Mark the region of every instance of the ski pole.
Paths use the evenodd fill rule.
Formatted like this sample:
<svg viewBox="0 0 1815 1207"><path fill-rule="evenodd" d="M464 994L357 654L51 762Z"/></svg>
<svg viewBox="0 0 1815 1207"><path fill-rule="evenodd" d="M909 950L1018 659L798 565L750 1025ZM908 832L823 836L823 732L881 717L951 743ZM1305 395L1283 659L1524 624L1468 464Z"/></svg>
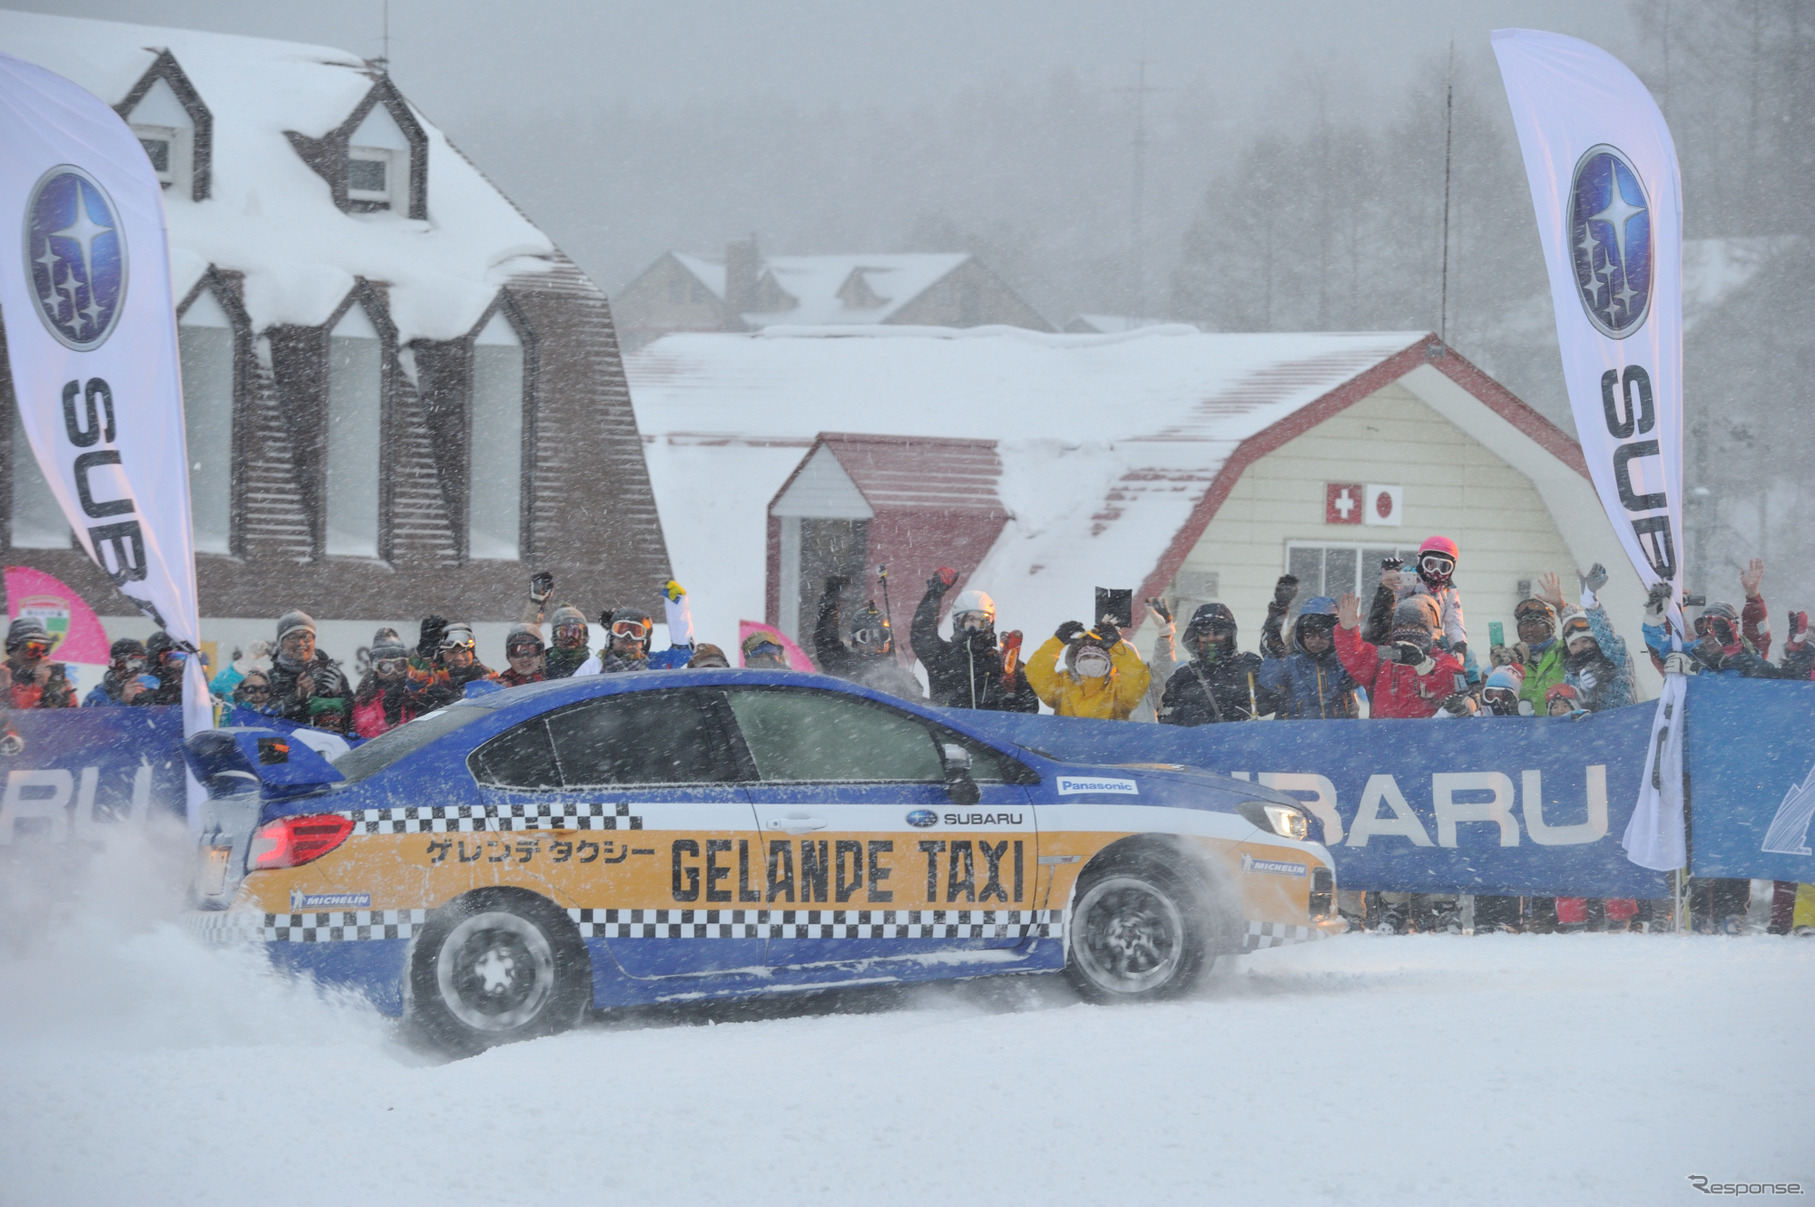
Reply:
<svg viewBox="0 0 1815 1207"><path fill-rule="evenodd" d="M884 599L885 609L885 618L888 622L892 633L892 609L890 605L888 589L888 573L886 564L878 564L876 572Z"/></svg>

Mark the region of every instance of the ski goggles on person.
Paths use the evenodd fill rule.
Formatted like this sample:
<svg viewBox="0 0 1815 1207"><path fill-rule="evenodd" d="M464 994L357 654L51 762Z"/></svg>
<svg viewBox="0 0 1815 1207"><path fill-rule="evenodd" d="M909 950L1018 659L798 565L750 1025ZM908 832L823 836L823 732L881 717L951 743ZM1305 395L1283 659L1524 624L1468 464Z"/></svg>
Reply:
<svg viewBox="0 0 1815 1207"><path fill-rule="evenodd" d="M188 655L186 651L178 650L166 650L159 654L160 665L166 666L179 665L187 661Z"/></svg>
<svg viewBox="0 0 1815 1207"><path fill-rule="evenodd" d="M407 658L385 658L376 660L372 664L375 672L381 675L391 675L403 673L407 669L409 664Z"/></svg>
<svg viewBox="0 0 1815 1207"><path fill-rule="evenodd" d="M1455 566L1454 560L1446 556L1438 554L1427 554L1419 559L1420 570L1427 576L1435 578L1446 578L1453 573Z"/></svg>
<svg viewBox="0 0 1815 1207"><path fill-rule="evenodd" d="M261 700L268 699L271 693L270 685L263 683L256 684L242 684L234 694L249 700Z"/></svg>
<svg viewBox="0 0 1815 1207"><path fill-rule="evenodd" d="M1491 706L1508 706L1516 708L1518 693L1509 688L1499 687L1485 688L1482 693L1482 701Z"/></svg>
<svg viewBox="0 0 1815 1207"><path fill-rule="evenodd" d="M993 618L988 612L973 611L955 614L953 620L954 629L966 631L978 631L988 628L993 622Z"/></svg>
<svg viewBox="0 0 1815 1207"><path fill-rule="evenodd" d="M764 642L745 648L744 652L747 659L759 657L783 657L785 652L781 646L773 642Z"/></svg>
<svg viewBox="0 0 1815 1207"><path fill-rule="evenodd" d="M885 645L889 640L892 632L885 626L866 626L852 630L852 639L855 644L868 647Z"/></svg>
<svg viewBox="0 0 1815 1207"><path fill-rule="evenodd" d="M49 641L29 640L20 644L17 648L20 653L27 657L43 657L48 655L53 647Z"/></svg>
<svg viewBox="0 0 1815 1207"><path fill-rule="evenodd" d="M539 642L520 642L508 645L506 649L507 657L511 659L529 658L541 655L544 651L544 646Z"/></svg>
<svg viewBox="0 0 1815 1207"><path fill-rule="evenodd" d="M443 638L439 648L444 653L463 650L471 652L477 647L474 638L469 635L456 636L448 635Z"/></svg>
<svg viewBox="0 0 1815 1207"><path fill-rule="evenodd" d="M557 643L565 642L570 645L579 645L585 642L588 636L588 627L585 623L570 621L559 626L553 631Z"/></svg>
<svg viewBox="0 0 1815 1207"><path fill-rule="evenodd" d="M1730 620L1723 616L1714 616L1704 615L1696 619L1693 627L1697 636L1708 637L1724 646L1734 644L1735 638L1735 629Z"/></svg>
<svg viewBox="0 0 1815 1207"><path fill-rule="evenodd" d="M634 620L619 620L612 623L610 631L613 638L629 638L641 640L649 635L650 626L640 621Z"/></svg>
<svg viewBox="0 0 1815 1207"><path fill-rule="evenodd" d="M1540 602L1532 601L1524 601L1514 608L1515 621L1521 623L1528 621L1540 622L1547 625L1554 625L1554 613L1550 607Z"/></svg>

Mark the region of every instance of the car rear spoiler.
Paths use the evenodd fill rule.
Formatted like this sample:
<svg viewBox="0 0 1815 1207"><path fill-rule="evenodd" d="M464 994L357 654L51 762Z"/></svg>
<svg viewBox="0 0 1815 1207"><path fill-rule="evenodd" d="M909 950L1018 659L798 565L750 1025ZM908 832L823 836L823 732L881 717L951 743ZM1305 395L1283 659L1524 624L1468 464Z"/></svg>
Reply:
<svg viewBox="0 0 1815 1207"><path fill-rule="evenodd" d="M343 776L321 755L290 735L268 728L230 727L202 731L188 738L184 745L184 757L191 771L212 798L259 794L268 799L279 799L313 791L343 781Z"/></svg>

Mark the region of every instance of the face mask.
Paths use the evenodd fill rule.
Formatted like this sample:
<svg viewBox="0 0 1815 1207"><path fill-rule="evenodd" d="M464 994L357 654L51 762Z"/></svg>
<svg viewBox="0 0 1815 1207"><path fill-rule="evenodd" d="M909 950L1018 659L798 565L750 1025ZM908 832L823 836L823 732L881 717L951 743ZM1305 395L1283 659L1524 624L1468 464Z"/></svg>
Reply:
<svg viewBox="0 0 1815 1207"><path fill-rule="evenodd" d="M1099 650L1088 649L1079 652L1074 659L1074 668L1079 675L1089 678L1101 678L1107 676L1111 668L1111 660L1107 654Z"/></svg>

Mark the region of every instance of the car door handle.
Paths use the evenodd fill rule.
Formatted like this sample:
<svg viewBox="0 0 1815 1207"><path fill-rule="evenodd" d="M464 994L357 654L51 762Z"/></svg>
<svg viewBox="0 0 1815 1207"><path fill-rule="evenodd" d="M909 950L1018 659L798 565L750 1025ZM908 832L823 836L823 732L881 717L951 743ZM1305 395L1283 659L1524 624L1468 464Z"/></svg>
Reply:
<svg viewBox="0 0 1815 1207"><path fill-rule="evenodd" d="M798 815L792 815L787 817L770 819L766 828L793 834L800 834L825 829L829 823L821 818Z"/></svg>

